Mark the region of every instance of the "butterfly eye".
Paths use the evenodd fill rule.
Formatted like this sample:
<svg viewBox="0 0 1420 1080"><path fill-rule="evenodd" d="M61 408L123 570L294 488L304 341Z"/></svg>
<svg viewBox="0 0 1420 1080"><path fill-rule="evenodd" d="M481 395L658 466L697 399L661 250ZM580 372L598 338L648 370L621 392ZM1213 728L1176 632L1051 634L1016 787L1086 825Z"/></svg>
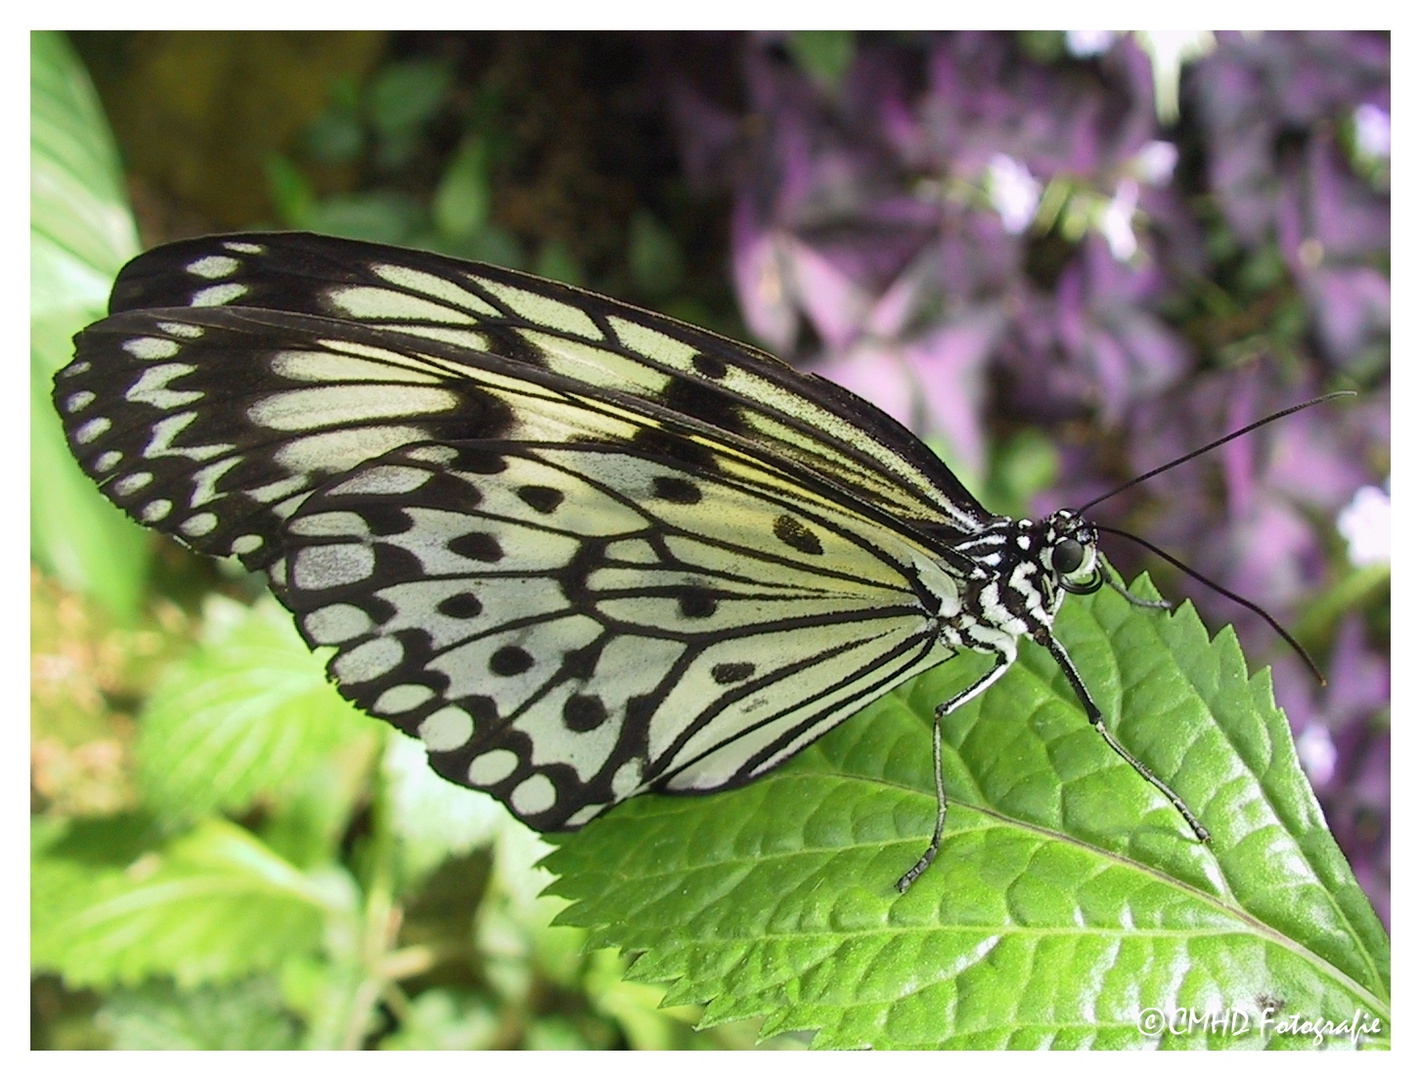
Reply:
<svg viewBox="0 0 1420 1080"><path fill-rule="evenodd" d="M1071 574L1081 566L1084 560L1085 550L1082 544L1075 540L1067 538L1056 544L1051 553L1051 565L1056 574L1061 575Z"/></svg>

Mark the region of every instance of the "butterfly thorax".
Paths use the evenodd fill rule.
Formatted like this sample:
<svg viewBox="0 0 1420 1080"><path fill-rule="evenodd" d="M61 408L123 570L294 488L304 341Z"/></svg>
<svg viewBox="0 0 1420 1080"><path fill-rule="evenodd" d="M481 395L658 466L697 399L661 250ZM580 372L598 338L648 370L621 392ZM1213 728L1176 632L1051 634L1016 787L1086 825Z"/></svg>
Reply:
<svg viewBox="0 0 1420 1080"><path fill-rule="evenodd" d="M1065 594L1094 592L1102 583L1096 527L1071 510L1062 509L1042 520L1001 518L951 548L975 565L963 588L958 614L942 623L942 638L947 644L975 650L1014 655L1016 641L1023 635L1038 640L1048 634Z"/></svg>

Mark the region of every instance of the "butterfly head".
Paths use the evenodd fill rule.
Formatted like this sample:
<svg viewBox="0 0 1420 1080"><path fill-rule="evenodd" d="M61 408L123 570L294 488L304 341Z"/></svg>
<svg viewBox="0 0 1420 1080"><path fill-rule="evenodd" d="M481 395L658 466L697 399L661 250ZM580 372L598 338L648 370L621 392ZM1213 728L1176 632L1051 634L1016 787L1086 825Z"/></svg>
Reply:
<svg viewBox="0 0 1420 1080"><path fill-rule="evenodd" d="M1072 594L1086 594L1096 592L1104 582L1098 547L1098 529L1073 510L1063 509L1056 512L1043 522L1042 548L1045 564L1060 588Z"/></svg>

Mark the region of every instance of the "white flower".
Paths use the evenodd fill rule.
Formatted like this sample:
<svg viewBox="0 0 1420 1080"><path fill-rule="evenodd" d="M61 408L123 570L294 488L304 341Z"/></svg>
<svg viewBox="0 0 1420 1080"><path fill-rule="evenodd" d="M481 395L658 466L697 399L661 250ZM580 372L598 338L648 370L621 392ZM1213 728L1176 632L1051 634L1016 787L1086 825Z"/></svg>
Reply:
<svg viewBox="0 0 1420 1080"><path fill-rule="evenodd" d="M1374 105L1367 103L1357 107L1354 116L1357 149L1363 156L1375 159L1390 159L1390 114Z"/></svg>
<svg viewBox="0 0 1420 1080"><path fill-rule="evenodd" d="M1084 58L1101 54L1108 50L1118 35L1116 31L1097 30L1093 31L1076 30L1066 32L1066 49L1072 56Z"/></svg>
<svg viewBox="0 0 1420 1080"><path fill-rule="evenodd" d="M1133 216L1137 207L1139 190L1137 182L1127 177L1120 181L1116 194L1105 210L1100 221L1100 230L1109 245L1112 254L1117 261L1124 262L1133 256L1138 246L1132 225Z"/></svg>
<svg viewBox="0 0 1420 1080"><path fill-rule="evenodd" d="M1358 489L1350 504L1338 514L1337 531L1347 540L1349 560L1356 567L1391 562L1390 524L1391 502L1388 492L1370 485Z"/></svg>
<svg viewBox="0 0 1420 1080"><path fill-rule="evenodd" d="M1018 235L1029 226L1035 215L1042 190L1041 184L1032 176L1027 167L1007 155L998 153L992 157L988 169L988 185L991 202L1001 216L1006 231Z"/></svg>
<svg viewBox="0 0 1420 1080"><path fill-rule="evenodd" d="M1178 159L1178 151L1174 144L1160 140L1154 140L1147 143L1133 159L1133 173L1139 180L1152 187L1160 187L1168 183L1171 178Z"/></svg>
<svg viewBox="0 0 1420 1080"><path fill-rule="evenodd" d="M1297 736L1296 747L1299 759L1304 769L1314 784L1319 786L1327 784L1334 774L1337 757L1337 750L1329 732L1324 726L1309 723Z"/></svg>

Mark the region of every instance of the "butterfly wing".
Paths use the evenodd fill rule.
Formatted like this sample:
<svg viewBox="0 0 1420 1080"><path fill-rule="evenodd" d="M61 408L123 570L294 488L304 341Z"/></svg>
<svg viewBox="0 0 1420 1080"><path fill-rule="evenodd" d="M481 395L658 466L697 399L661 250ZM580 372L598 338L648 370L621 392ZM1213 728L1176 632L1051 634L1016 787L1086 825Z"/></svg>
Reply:
<svg viewBox="0 0 1420 1080"><path fill-rule="evenodd" d="M777 764L899 682L945 659L933 616L956 605L954 584L915 543L729 448L697 439L700 454L666 455L661 446L474 441L403 447L328 483L308 498L287 524L287 600L311 646L335 645L330 671L346 697L425 741L435 768L453 781L492 792L535 829L573 828L627 797L649 790L708 791L742 784Z"/></svg>
<svg viewBox="0 0 1420 1080"><path fill-rule="evenodd" d="M593 390L613 390L751 443L870 501L900 523L949 540L972 534L993 519L919 439L881 411L833 383L799 373L761 350L613 299L514 271L410 250L297 233L213 237L180 242L149 251L126 266L112 290L112 313L183 307L256 309L335 319L396 335L406 335L505 357L578 382Z"/></svg>
<svg viewBox="0 0 1420 1080"><path fill-rule="evenodd" d="M572 827L639 790L717 790L758 776L900 681L946 658L938 622L958 610L957 587L974 569L945 543L992 520L906 429L842 389L798 374L765 353L593 294L507 271L388 248L294 234L219 238L174 244L139 257L119 276L109 317L79 335L75 361L56 377L55 398L76 456L110 498L136 518L210 554L234 554L267 573L311 644L336 647L329 669L348 698L425 740L437 769L458 782L492 791L535 828Z"/></svg>

